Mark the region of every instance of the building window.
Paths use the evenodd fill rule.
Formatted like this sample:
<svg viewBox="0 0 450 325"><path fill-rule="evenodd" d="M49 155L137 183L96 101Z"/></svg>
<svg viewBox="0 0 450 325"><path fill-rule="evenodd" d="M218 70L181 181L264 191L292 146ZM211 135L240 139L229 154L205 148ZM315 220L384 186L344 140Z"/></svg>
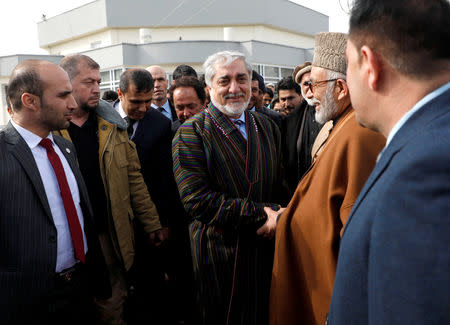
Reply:
<svg viewBox="0 0 450 325"><path fill-rule="evenodd" d="M112 90L116 91L119 86L120 81L120 77L123 72L129 68L122 67L124 68L119 68L108 70L101 71L100 73L102 81L100 85L101 97L106 90Z"/></svg>
<svg viewBox="0 0 450 325"><path fill-rule="evenodd" d="M259 74L263 76L266 85L270 84L274 84L278 83L278 81L285 77L292 76L294 69L291 68L271 65L269 65L253 64L252 66L253 70L257 71Z"/></svg>
<svg viewBox="0 0 450 325"><path fill-rule="evenodd" d="M7 107L7 84L3 84L2 86L1 84L1 96L3 103L2 103L5 108Z"/></svg>

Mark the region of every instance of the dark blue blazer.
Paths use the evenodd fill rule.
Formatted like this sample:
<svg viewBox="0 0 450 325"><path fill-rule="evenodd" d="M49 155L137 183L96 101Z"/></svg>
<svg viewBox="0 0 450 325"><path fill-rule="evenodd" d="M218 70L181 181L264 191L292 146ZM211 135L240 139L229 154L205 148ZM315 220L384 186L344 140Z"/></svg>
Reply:
<svg viewBox="0 0 450 325"><path fill-rule="evenodd" d="M381 156L352 210L346 225L341 242L336 278L328 318L330 324L443 324L449 322L450 299L450 89L415 113L399 130Z"/></svg>
<svg viewBox="0 0 450 325"><path fill-rule="evenodd" d="M10 122L0 132L0 324L16 321L21 323L21 319L28 317L38 317L28 314L35 305L39 304L54 287L57 252L57 233L43 184L46 180L41 179L38 168L31 151L26 143ZM86 256L86 264L89 268L92 287L98 296L107 297L111 295L111 290L105 261L101 252L99 243L94 224L87 191L76 161L76 154L73 144L59 136L54 135L54 140L66 158L73 172L78 184L88 243L88 252Z"/></svg>

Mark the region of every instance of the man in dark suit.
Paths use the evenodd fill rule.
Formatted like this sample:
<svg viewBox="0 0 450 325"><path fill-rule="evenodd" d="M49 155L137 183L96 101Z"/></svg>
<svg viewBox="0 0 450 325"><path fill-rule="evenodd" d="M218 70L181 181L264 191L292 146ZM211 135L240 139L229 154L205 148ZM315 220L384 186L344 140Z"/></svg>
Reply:
<svg viewBox="0 0 450 325"><path fill-rule="evenodd" d="M264 82L264 78L256 72L257 71L252 70L251 93L250 101L248 107L248 109L265 115L272 119L277 125L281 130L281 127L283 116L279 113L264 106L263 102L263 98L266 88Z"/></svg>
<svg viewBox="0 0 450 325"><path fill-rule="evenodd" d="M342 237L336 277L329 315L329 324L435 324L448 323L450 292L450 126L450 51L448 46L450 38L450 3L446 0L418 0L412 5L408 0L358 0L351 11L349 38L346 51L348 62L347 74L351 97L359 123L386 136L387 142L372 173L361 192L350 215Z"/></svg>
<svg viewBox="0 0 450 325"><path fill-rule="evenodd" d="M186 301L175 303L172 302L185 292L171 292L165 283L168 278L171 287L177 288L181 280L186 280L188 274L180 275L179 271L187 272L184 265L190 265L187 255L189 246L185 213L180 200L172 169L172 161L171 148L172 139L171 122L158 111L150 108L150 104L153 96L154 82L150 73L143 69L130 69L122 74L118 91L119 99L113 105L119 114L127 121L130 139L135 143L141 165L141 171L151 197L156 206L162 225L171 229L171 239L167 245L158 249L151 249L142 238L140 225L136 225L136 252L134 272L135 295L130 302L129 322L155 321L159 324L163 324L173 317L184 317L178 312L183 305L187 305ZM172 309L168 309L170 304Z"/></svg>
<svg viewBox="0 0 450 325"><path fill-rule="evenodd" d="M150 72L154 80L154 87L153 96L152 100L151 107L159 111L160 112L171 121L174 122L178 119L174 108L170 102L167 97L168 91L168 80L165 72L160 66L154 65L146 68L146 70Z"/></svg>
<svg viewBox="0 0 450 325"><path fill-rule="evenodd" d="M0 234L0 324L75 324L93 320L93 301L90 289L104 297L110 296L110 288L107 280L106 265L101 253L93 222L91 209L86 188L76 162L75 149L71 143L58 136L52 135L51 131L68 127L76 103L72 94L72 88L67 73L55 64L46 61L28 60L18 65L12 73L8 86L7 97L12 119L0 133Z"/></svg>
<svg viewBox="0 0 450 325"><path fill-rule="evenodd" d="M205 108L206 98L206 94L202 83L197 78L190 76L177 78L169 90L170 98L175 108L178 120L172 123L172 134L174 135L180 126L189 118L198 113Z"/></svg>

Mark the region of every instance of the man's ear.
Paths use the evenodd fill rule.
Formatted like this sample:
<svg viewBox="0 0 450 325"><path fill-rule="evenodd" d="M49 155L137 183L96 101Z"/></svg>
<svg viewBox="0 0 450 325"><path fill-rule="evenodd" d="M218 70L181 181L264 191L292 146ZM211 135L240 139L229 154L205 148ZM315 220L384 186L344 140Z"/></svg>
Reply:
<svg viewBox="0 0 450 325"><path fill-rule="evenodd" d="M22 107L35 111L37 111L39 108L40 110L41 102L40 98L36 95L29 93L24 92L21 96Z"/></svg>
<svg viewBox="0 0 450 325"><path fill-rule="evenodd" d="M380 86L380 79L383 65L380 56L369 47L365 45L361 47L361 67L366 70L367 76L368 85L371 90L377 90Z"/></svg>
<svg viewBox="0 0 450 325"><path fill-rule="evenodd" d="M121 102L123 99L124 94L123 93L120 89L119 87L117 90L118 97Z"/></svg>
<svg viewBox="0 0 450 325"><path fill-rule="evenodd" d="M344 98L349 96L349 89L347 83L344 79L338 79L336 82L336 86L335 88L338 93L337 94L337 98L338 100L342 100Z"/></svg>

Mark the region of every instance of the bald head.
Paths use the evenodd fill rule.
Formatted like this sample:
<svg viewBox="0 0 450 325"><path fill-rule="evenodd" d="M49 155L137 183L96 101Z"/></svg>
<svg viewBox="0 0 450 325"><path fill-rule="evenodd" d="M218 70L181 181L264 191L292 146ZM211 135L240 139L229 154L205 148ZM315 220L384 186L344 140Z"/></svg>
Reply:
<svg viewBox="0 0 450 325"><path fill-rule="evenodd" d="M154 65L146 68L146 70L150 72L154 80L154 90L152 102L157 106L162 106L166 102L167 98L168 80L165 72L160 66Z"/></svg>
<svg viewBox="0 0 450 325"><path fill-rule="evenodd" d="M73 111L76 107L76 102L72 95L72 87L68 75L62 68L57 65L47 61L37 60L27 60L16 66L12 73L8 87L7 94L9 106L12 112L12 118L16 123L30 131L42 137L48 136L49 131L67 128Z"/></svg>
<svg viewBox="0 0 450 325"><path fill-rule="evenodd" d="M58 67L57 65L47 61L41 60L26 60L16 66L11 74L7 89L7 99L10 109L17 112L22 108L22 96L25 92L41 98L45 87L42 76L41 75L42 71L46 71L50 67Z"/></svg>

